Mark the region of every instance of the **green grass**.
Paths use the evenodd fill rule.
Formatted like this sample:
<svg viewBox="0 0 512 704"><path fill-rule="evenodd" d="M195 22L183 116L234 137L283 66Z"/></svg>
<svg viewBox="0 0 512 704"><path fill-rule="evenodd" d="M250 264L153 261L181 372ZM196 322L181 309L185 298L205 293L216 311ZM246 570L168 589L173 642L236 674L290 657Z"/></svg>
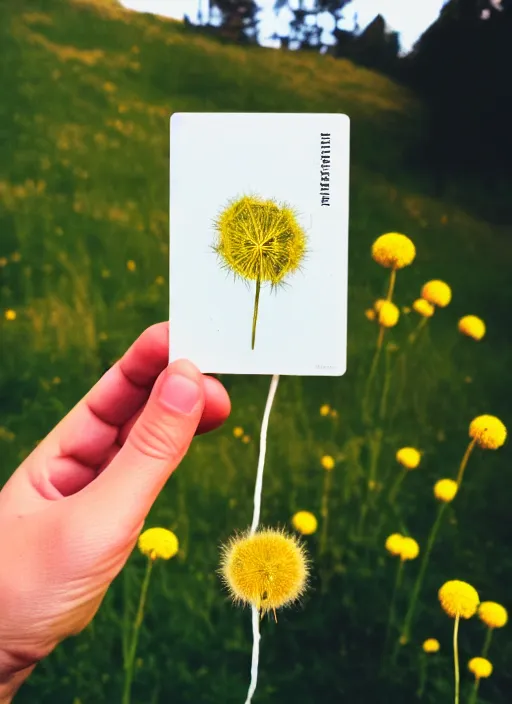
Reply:
<svg viewBox="0 0 512 704"><path fill-rule="evenodd" d="M424 702L452 701L450 623L437 604L436 591L447 578L469 580L485 598L511 606L508 587L512 578L510 449L475 454L432 556L412 644L404 649L398 666L378 676L395 568L383 549L384 537L400 528L377 489L391 484L398 470L393 454L404 444L424 450L422 467L407 477L399 495L401 519L422 547L436 513L431 489L435 479L455 473L466 444L469 420L482 413L494 413L510 425L510 332L512 241L506 228L493 227L455 205L425 196L427 177L405 172L403 157L422 131L422 108L411 95L382 76L332 58L230 46L186 31L181 25L123 11L112 2L28 0L0 5L0 38L3 68L0 114L0 409L1 482L145 327L168 316L168 116L177 110L342 111L352 118L352 149L348 371L342 379L282 378L271 420L262 517L264 524L286 525L296 509L320 510L323 475L318 459L327 452L335 456L327 553L323 564L315 563L310 593L299 607L280 614L278 625L264 621L258 702L411 702L418 682L418 644L426 637L438 637L443 647L431 666ZM147 525L164 525L176 531L182 548L179 558L155 566L140 644L133 702L237 704L245 700L250 660L250 614L232 608L217 577L219 543L250 523L259 425L270 379L224 376L234 409L224 429L198 439L154 507ZM368 430L361 421L361 398L377 335L363 312L385 289L387 273L370 259L371 241L387 230L407 233L417 245L417 260L398 275L396 301L409 306L427 278L444 278L454 287L453 304L435 315L409 364L404 393L399 395L399 376L393 376L374 495L363 541L354 538L369 471ZM87 704L120 701L122 678L120 629L125 588L133 611L144 568L143 557L134 553L123 575L115 582L91 628L67 642L39 666L15 699L20 702ZM496 634L491 652L496 674L481 686L481 701L503 704L512 688L512 639L507 629ZM461 625L462 696L470 687L465 662L480 649L484 631L476 621ZM479 345L457 335L456 320L467 312L483 316L489 329ZM416 320L406 314L387 338L402 346ZM406 566L398 614L418 568L417 561ZM320 404L329 402L340 414L336 421L319 417ZM247 446L232 436L233 426L242 425L253 439ZM307 539L314 559L319 537ZM15 310L16 320L5 320L4 310Z"/></svg>

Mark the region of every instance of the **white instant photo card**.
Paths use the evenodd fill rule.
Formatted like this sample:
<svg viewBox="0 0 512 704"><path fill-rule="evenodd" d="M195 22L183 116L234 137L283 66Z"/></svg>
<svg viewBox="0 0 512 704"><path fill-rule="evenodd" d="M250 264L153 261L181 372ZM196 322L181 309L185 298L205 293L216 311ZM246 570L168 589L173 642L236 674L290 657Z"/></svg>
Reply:
<svg viewBox="0 0 512 704"><path fill-rule="evenodd" d="M339 376L346 371L349 168L349 117L339 114L203 113L176 113L171 118L170 145L170 361L187 357L205 373L310 375Z"/></svg>

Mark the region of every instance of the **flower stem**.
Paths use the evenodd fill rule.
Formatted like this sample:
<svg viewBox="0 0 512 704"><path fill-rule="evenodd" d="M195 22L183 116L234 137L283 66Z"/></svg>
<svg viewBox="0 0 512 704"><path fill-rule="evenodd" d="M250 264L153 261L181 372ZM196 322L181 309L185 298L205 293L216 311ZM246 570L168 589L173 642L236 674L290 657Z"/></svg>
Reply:
<svg viewBox="0 0 512 704"><path fill-rule="evenodd" d="M394 506L398 490L407 475L408 471L405 467L402 472L398 476L393 485L389 494L389 503Z"/></svg>
<svg viewBox="0 0 512 704"><path fill-rule="evenodd" d="M426 316L423 316L419 322L416 328L409 334L408 339L409 344L413 344L416 340L421 332L427 325L428 319Z"/></svg>
<svg viewBox="0 0 512 704"><path fill-rule="evenodd" d="M123 695L122 700L122 704L130 704L134 664L140 628L142 624L147 593L151 575L153 563L152 559L148 558L144 579L142 584L138 607L133 629L132 637L125 664L125 675Z"/></svg>
<svg viewBox="0 0 512 704"><path fill-rule="evenodd" d="M256 331L256 327L258 315L259 299L260 294L261 282L258 277L256 284L256 288L254 308L253 317L252 336L251 349L255 350L254 349L255 345Z"/></svg>
<svg viewBox="0 0 512 704"><path fill-rule="evenodd" d="M427 674L428 662L426 653L422 651L420 658L420 667L419 684L417 694L417 698L422 698L424 693L427 679Z"/></svg>
<svg viewBox="0 0 512 704"><path fill-rule="evenodd" d="M460 617L458 612L455 618L453 638L454 664L455 693L455 698L454 700L455 704L459 704L460 677L459 670L458 640L458 633Z"/></svg>
<svg viewBox="0 0 512 704"><path fill-rule="evenodd" d="M473 439L469 444L461 461L459 468L457 479L457 486L460 487L463 478L464 472L468 462L469 458L474 447L477 439Z"/></svg>
<svg viewBox="0 0 512 704"><path fill-rule="evenodd" d="M442 503L439 507L438 513L429 535L426 548L421 561L420 569L413 588L408 610L405 617L400 640L404 644L408 642L410 635L416 605L421 589L428 564L429 559L436 537L440 527L443 515L447 508L448 503ZM395 659L398 647L395 647L393 659Z"/></svg>
<svg viewBox="0 0 512 704"><path fill-rule="evenodd" d="M387 295L386 298L387 301L392 301L392 296L393 296L396 279L396 269L392 268L390 273L390 277Z"/></svg>
<svg viewBox="0 0 512 704"><path fill-rule="evenodd" d="M490 646L493 634L493 630L492 628L488 628L485 639L484 644L482 651L481 657L486 658L487 658L488 653Z"/></svg>
<svg viewBox="0 0 512 704"><path fill-rule="evenodd" d="M480 678L475 677L474 683L472 689L468 702L468 704L477 704L478 698L478 693L480 682Z"/></svg>
<svg viewBox="0 0 512 704"><path fill-rule="evenodd" d="M391 599L384 647L384 654L386 653L389 642L390 635L393 624L395 620L396 603L397 597L402 581L404 561L400 558L396 572L396 576Z"/></svg>
<svg viewBox="0 0 512 704"><path fill-rule="evenodd" d="M327 540L328 524L329 512L328 507L329 497L332 481L332 471L325 470L321 508L322 524L322 529L319 547L319 556L323 555L325 551Z"/></svg>
<svg viewBox="0 0 512 704"><path fill-rule="evenodd" d="M384 420L386 415L387 409L387 403L391 382L391 363L390 363L392 352L386 347L385 358L385 369L384 382L380 405L379 414L380 419Z"/></svg>

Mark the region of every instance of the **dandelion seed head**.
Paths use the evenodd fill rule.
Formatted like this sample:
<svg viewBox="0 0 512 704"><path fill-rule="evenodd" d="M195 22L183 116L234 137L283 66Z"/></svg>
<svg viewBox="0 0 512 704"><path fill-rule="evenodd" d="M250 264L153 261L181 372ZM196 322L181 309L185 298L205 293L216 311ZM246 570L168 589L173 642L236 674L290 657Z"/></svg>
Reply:
<svg viewBox="0 0 512 704"><path fill-rule="evenodd" d="M415 257L416 251L414 244L407 236L397 233L387 233L376 239L372 246L372 258L381 266L389 268L400 269L411 264Z"/></svg>
<svg viewBox="0 0 512 704"><path fill-rule="evenodd" d="M461 318L458 323L458 329L461 333L478 341L484 337L486 332L485 322L476 316L468 315Z"/></svg>
<svg viewBox="0 0 512 704"><path fill-rule="evenodd" d="M310 535L316 532L318 525L317 519L314 514L308 511L299 511L294 514L292 518L292 524L296 531L297 531L303 535Z"/></svg>
<svg viewBox="0 0 512 704"><path fill-rule="evenodd" d="M396 460L401 464L407 469L414 469L418 467L420 463L421 459L421 454L417 449L410 447L404 447L399 450L396 454Z"/></svg>
<svg viewBox="0 0 512 704"><path fill-rule="evenodd" d="M438 640L433 638L429 638L423 642L422 647L425 653L437 653L440 649L440 644Z"/></svg>
<svg viewBox="0 0 512 704"><path fill-rule="evenodd" d="M237 275L247 280L269 282L273 285L279 285L286 276L299 268L306 252L306 236L291 208L285 205L281 206L271 200L265 200L252 196L244 196L228 205L221 213L215 224L217 235L215 250L227 267Z"/></svg>
<svg viewBox="0 0 512 704"><path fill-rule="evenodd" d="M408 537L403 537L400 546L400 557L402 561L407 561L412 560L417 558L419 554L419 546L416 540L412 538Z"/></svg>
<svg viewBox="0 0 512 704"><path fill-rule="evenodd" d="M486 678L490 676L493 671L493 667L491 663L488 659L481 657L475 657L470 660L468 664L468 668L474 675L476 679Z"/></svg>
<svg viewBox="0 0 512 704"><path fill-rule="evenodd" d="M433 305L440 307L445 307L450 303L452 296L452 292L450 286L441 280L433 280L424 284L421 291L421 297Z"/></svg>
<svg viewBox="0 0 512 704"><path fill-rule="evenodd" d="M456 481L451 479L446 478L437 481L434 486L434 494L436 498L440 501L447 503L451 502L455 497L458 491L458 485Z"/></svg>
<svg viewBox="0 0 512 704"><path fill-rule="evenodd" d="M429 318L433 316L435 309L433 305L427 300L423 298L418 298L413 302L412 306L415 312L424 317Z"/></svg>
<svg viewBox="0 0 512 704"><path fill-rule="evenodd" d="M490 628L500 628L506 625L508 621L508 611L500 604L495 602L487 601L481 603L478 612L479 619Z"/></svg>
<svg viewBox="0 0 512 704"><path fill-rule="evenodd" d="M139 537L138 542L138 546L141 552L153 560L158 558L168 560L177 554L179 547L178 539L172 531L159 527L146 529Z"/></svg>
<svg viewBox="0 0 512 704"><path fill-rule="evenodd" d="M329 471L333 469L335 465L335 461L333 457L329 455L324 455L321 459L321 463L322 467L326 470Z"/></svg>
<svg viewBox="0 0 512 704"><path fill-rule="evenodd" d="M471 423L469 429L469 436L474 439L481 448L488 449L497 449L504 444L507 436L507 431L505 426L497 417L490 415L482 415L475 418Z"/></svg>
<svg viewBox="0 0 512 704"><path fill-rule="evenodd" d="M442 608L450 617L454 618L458 616L465 619L469 619L476 613L479 603L479 596L476 590L469 584L465 582L457 580L453 580L445 583L440 589L438 593L439 600Z"/></svg>
<svg viewBox="0 0 512 704"><path fill-rule="evenodd" d="M254 606L263 613L289 605L301 597L306 588L309 571L308 559L303 544L295 537L274 529L265 529L252 534L246 534L232 538L222 551L221 570L222 578L236 603Z"/></svg>
<svg viewBox="0 0 512 704"><path fill-rule="evenodd" d="M393 556L397 556L401 554L401 548L404 537L400 534L396 533L391 535L386 539L385 546L386 550Z"/></svg>

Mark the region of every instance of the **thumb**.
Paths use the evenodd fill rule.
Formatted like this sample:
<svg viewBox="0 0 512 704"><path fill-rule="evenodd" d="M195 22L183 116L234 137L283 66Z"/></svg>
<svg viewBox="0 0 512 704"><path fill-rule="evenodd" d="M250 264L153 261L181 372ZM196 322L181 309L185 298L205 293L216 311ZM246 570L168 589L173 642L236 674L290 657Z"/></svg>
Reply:
<svg viewBox="0 0 512 704"><path fill-rule="evenodd" d="M99 530L117 533L122 541L123 536L139 530L157 496L188 450L202 415L205 400L203 376L193 364L184 360L170 364L157 379L145 408L133 426L124 445L104 471L82 491L82 499L89 504L86 511Z"/></svg>

